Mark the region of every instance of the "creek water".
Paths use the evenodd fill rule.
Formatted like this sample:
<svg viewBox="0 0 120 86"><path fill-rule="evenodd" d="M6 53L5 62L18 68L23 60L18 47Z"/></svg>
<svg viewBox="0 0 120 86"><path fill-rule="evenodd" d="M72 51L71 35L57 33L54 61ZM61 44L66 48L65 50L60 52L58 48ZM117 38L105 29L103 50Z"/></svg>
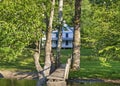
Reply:
<svg viewBox="0 0 120 86"><path fill-rule="evenodd" d="M0 86L36 86L37 80L20 80L6 79L0 79ZM72 81L71 83L71 81L67 83L69 84L66 86L120 86L120 84L107 83L101 82L76 82Z"/></svg>

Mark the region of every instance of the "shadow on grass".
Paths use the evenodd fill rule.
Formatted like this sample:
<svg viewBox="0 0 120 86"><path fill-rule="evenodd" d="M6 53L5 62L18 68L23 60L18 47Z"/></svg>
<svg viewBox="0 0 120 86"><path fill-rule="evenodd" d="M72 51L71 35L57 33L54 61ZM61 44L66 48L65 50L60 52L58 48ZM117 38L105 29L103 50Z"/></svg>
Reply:
<svg viewBox="0 0 120 86"><path fill-rule="evenodd" d="M18 69L23 70L32 70L30 71L35 70L34 65L34 63L21 64L21 63L17 61L15 62L0 62L0 67L1 65L0 69L16 69L20 70Z"/></svg>
<svg viewBox="0 0 120 86"><path fill-rule="evenodd" d="M15 72L14 77L17 77L19 79L24 79L28 78L33 79L37 79L38 77L36 72L26 72L20 71L16 71L16 74Z"/></svg>

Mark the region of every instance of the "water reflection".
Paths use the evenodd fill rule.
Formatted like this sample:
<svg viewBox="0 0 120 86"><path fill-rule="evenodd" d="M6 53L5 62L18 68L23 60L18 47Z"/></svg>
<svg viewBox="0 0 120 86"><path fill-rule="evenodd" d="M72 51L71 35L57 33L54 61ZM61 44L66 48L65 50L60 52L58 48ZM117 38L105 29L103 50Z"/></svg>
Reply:
<svg viewBox="0 0 120 86"><path fill-rule="evenodd" d="M36 86L37 84L37 80L20 80L6 79L0 79L0 86ZM68 85L66 86L120 86L120 84L107 83L101 82L78 82L80 83L76 82L68 82ZM56 85L59 86L61 85Z"/></svg>
<svg viewBox="0 0 120 86"><path fill-rule="evenodd" d="M36 80L20 80L6 79L0 79L0 86L36 86Z"/></svg>
<svg viewBox="0 0 120 86"><path fill-rule="evenodd" d="M69 82L68 86L120 86L120 84L107 83L101 82L81 82L79 83Z"/></svg>

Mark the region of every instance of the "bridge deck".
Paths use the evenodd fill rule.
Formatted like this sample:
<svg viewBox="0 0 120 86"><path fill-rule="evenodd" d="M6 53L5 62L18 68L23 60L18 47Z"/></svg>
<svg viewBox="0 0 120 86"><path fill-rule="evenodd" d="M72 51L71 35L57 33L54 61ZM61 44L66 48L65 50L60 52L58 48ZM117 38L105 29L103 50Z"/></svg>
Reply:
<svg viewBox="0 0 120 86"><path fill-rule="evenodd" d="M47 77L47 79L52 80L62 80L63 81L64 80L65 81L68 77L70 66L71 62L71 58L69 58L66 64L67 65L62 66L64 65L62 65L54 71L51 75Z"/></svg>
<svg viewBox="0 0 120 86"><path fill-rule="evenodd" d="M66 68L61 68L61 67L57 69L48 77L47 76L48 79L57 80L63 80L64 79L65 69Z"/></svg>

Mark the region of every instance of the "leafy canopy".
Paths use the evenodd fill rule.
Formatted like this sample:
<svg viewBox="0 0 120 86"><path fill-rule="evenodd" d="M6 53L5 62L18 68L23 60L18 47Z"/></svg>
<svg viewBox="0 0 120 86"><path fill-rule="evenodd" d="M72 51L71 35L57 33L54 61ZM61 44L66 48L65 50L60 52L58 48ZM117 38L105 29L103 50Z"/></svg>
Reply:
<svg viewBox="0 0 120 86"><path fill-rule="evenodd" d="M46 26L45 25L43 22L43 18L44 18L43 14L44 10L42 8L42 0L32 0L34 1L28 0L5 0L1 2L0 3L0 46L0 58L6 60L10 61L12 60L16 60L13 58L15 58L19 55L20 55L24 48L32 42L30 41L34 41L37 40L41 37L42 33L42 29Z"/></svg>

